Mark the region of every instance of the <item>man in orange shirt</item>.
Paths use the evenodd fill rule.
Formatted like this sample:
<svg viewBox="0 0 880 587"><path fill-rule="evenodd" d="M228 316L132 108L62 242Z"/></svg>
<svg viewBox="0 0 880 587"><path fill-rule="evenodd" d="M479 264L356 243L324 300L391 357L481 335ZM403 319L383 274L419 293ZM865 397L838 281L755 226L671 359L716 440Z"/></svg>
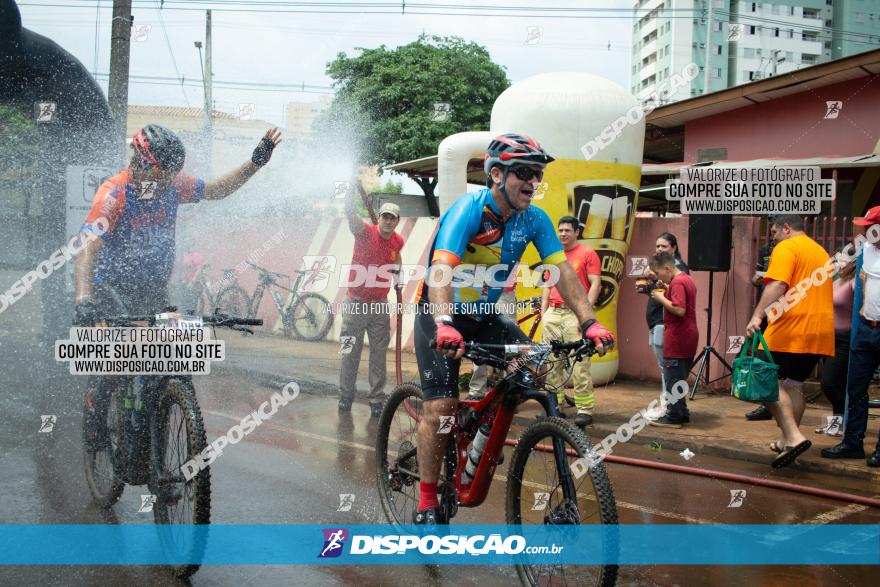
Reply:
<svg viewBox="0 0 880 587"><path fill-rule="evenodd" d="M769 217L771 234L776 242L764 280L766 285L760 300L747 326L747 334L751 336L760 329L764 313L768 314L769 324L764 334L774 360L779 365L779 401L766 403L782 432L783 438L772 443L769 448L780 455L773 461L772 467L779 468L788 465L811 446L798 427L804 414L805 403L802 393L803 381L812 373L821 356L834 356L833 285L830 279L820 279L827 273L822 270L830 256L820 245L803 233L803 219L797 215L776 215ZM784 295L787 309L783 312L767 310Z"/></svg>
<svg viewBox="0 0 880 587"><path fill-rule="evenodd" d="M587 297L591 307L596 303L600 290L600 262L596 252L578 242L579 228L579 221L574 216L563 216L558 223L558 235L567 259L587 293ZM542 341L546 343L552 340L571 342L581 340L580 323L572 310L566 307L560 294L555 286L543 288L542 297ZM571 377L574 387L574 399L577 412L575 424L582 428L593 423L592 416L594 397L589 358L585 358L575 364ZM547 377L548 384L558 389L557 396L562 407L565 400L562 361L558 361Z"/></svg>

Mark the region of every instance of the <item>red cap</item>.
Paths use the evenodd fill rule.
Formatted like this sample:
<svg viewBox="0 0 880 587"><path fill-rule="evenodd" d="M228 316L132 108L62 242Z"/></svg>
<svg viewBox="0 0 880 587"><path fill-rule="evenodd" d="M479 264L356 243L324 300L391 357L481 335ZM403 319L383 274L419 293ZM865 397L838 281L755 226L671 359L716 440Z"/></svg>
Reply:
<svg viewBox="0 0 880 587"><path fill-rule="evenodd" d="M853 224L863 226L869 226L875 224L880 224L880 206L876 206L869 209L864 217L856 218L853 220Z"/></svg>

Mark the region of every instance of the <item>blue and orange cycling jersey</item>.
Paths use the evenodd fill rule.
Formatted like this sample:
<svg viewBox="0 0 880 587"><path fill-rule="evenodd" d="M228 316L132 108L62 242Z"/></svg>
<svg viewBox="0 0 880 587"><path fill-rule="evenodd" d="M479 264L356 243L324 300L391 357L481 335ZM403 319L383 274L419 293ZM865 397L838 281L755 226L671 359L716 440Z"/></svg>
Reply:
<svg viewBox="0 0 880 587"><path fill-rule="evenodd" d="M456 313L487 314L498 300L514 268L522 256L528 244L533 242L544 264L555 265L567 260L551 220L544 210L532 205L523 211L517 211L505 222L489 188L463 195L441 218L430 256L430 264L441 261L455 268L455 277L452 281ZM428 303L428 285L423 282L420 286L419 299Z"/></svg>
<svg viewBox="0 0 880 587"><path fill-rule="evenodd" d="M203 197L205 184L203 180L180 174L163 193L153 193L148 190L138 190L130 183L128 170L124 170L103 183L96 192L91 209L82 227L82 231L100 234L104 244L96 263L94 282L130 288L165 288L174 266L176 217L179 204L196 203ZM102 235L97 222L103 217L106 221L106 231Z"/></svg>

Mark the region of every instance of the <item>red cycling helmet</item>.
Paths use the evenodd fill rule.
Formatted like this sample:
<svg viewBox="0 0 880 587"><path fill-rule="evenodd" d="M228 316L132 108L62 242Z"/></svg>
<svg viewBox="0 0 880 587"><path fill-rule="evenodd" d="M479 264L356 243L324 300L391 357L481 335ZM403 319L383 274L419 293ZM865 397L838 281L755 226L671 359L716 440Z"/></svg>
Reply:
<svg viewBox="0 0 880 587"><path fill-rule="evenodd" d="M156 124L149 124L136 132L132 140L132 146L134 150L134 158L141 167L155 167L163 171L179 172L182 168L185 160L185 148L180 138L171 130Z"/></svg>
<svg viewBox="0 0 880 587"><path fill-rule="evenodd" d="M496 136L489 144L484 161L484 170L487 176L493 166L498 165L509 167L516 164L523 164L545 166L554 160L536 140L526 135L511 133Z"/></svg>

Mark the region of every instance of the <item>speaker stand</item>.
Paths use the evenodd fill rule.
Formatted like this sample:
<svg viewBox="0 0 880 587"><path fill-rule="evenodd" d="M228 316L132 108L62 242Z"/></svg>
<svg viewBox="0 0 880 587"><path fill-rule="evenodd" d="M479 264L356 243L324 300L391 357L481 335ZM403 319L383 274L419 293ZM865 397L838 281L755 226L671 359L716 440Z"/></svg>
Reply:
<svg viewBox="0 0 880 587"><path fill-rule="evenodd" d="M688 399L693 400L697 392L701 377L705 374L705 384L707 388L713 382L722 379L727 376L727 373L732 373L732 368L728 362L722 357L712 345L711 337L712 333L713 296L714 276L714 271L709 271L708 307L705 309L707 314L707 325L706 344L695 360L691 367L699 363L693 388ZM710 362L712 356L716 357L722 364L726 370L721 376L713 380L710 375Z"/></svg>

